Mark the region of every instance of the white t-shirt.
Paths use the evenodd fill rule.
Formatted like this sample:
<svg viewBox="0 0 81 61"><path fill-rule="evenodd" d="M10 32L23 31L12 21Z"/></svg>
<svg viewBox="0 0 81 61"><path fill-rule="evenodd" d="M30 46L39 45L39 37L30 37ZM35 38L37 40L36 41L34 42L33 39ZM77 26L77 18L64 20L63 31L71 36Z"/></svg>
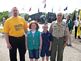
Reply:
<svg viewBox="0 0 81 61"><path fill-rule="evenodd" d="M32 32L34 38L34 33L37 31L33 30L35 31L32 31Z"/></svg>
<svg viewBox="0 0 81 61"><path fill-rule="evenodd" d="M75 26L78 26L79 23L78 20L75 20L74 23Z"/></svg>

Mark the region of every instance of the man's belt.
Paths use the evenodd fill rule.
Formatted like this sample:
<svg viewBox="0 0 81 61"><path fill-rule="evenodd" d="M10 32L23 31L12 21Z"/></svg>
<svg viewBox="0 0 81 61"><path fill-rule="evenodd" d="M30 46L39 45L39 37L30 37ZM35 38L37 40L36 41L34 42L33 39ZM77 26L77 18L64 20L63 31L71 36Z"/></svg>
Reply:
<svg viewBox="0 0 81 61"><path fill-rule="evenodd" d="M59 39L63 39L66 44L67 39L68 40L66 36L61 37L57 37L53 36L53 38Z"/></svg>
<svg viewBox="0 0 81 61"><path fill-rule="evenodd" d="M64 35L63 37L57 37L53 36L54 38L59 39L64 39Z"/></svg>

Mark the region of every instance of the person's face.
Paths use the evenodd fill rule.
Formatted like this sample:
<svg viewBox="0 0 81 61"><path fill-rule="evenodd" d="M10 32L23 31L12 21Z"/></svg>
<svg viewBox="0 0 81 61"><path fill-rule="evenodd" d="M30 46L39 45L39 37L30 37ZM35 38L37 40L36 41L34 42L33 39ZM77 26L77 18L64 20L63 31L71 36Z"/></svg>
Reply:
<svg viewBox="0 0 81 61"><path fill-rule="evenodd" d="M35 23L32 23L31 25L31 29L34 30L36 30L36 26L37 27Z"/></svg>
<svg viewBox="0 0 81 61"><path fill-rule="evenodd" d="M43 31L47 31L48 30L48 26L46 25L43 26Z"/></svg>
<svg viewBox="0 0 81 61"><path fill-rule="evenodd" d="M18 11L16 7L15 6L12 10L13 17L14 15L15 17L18 15Z"/></svg>
<svg viewBox="0 0 81 61"><path fill-rule="evenodd" d="M57 21L60 22L62 21L62 17L63 17L61 13L57 14Z"/></svg>

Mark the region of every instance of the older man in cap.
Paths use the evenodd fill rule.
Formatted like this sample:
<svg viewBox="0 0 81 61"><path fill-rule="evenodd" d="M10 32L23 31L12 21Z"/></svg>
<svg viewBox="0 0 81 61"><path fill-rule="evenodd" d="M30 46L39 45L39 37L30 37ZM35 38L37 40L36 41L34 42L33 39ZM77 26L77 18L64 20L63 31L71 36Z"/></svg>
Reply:
<svg viewBox="0 0 81 61"><path fill-rule="evenodd" d="M50 27L50 31L52 34L53 38L51 48L51 54L50 61L55 61L56 59L56 55L57 57L57 61L63 61L63 53L64 49L67 39L68 36L67 36L69 32L67 25L66 26L65 22L62 21L63 15L60 11L57 15L57 19L55 23L55 21L53 22L52 23Z"/></svg>

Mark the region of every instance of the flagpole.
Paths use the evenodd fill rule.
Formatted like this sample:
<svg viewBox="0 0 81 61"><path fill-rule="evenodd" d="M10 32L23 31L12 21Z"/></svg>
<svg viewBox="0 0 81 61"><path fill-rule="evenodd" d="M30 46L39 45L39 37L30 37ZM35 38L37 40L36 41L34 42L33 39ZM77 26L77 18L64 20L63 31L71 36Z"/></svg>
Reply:
<svg viewBox="0 0 81 61"><path fill-rule="evenodd" d="M22 8L23 13L22 17L24 18L25 14L24 12L24 8Z"/></svg>
<svg viewBox="0 0 81 61"><path fill-rule="evenodd" d="M52 9L52 14L53 12L53 7Z"/></svg>
<svg viewBox="0 0 81 61"><path fill-rule="evenodd" d="M47 23L46 14L46 1L44 5L45 13L45 23Z"/></svg>
<svg viewBox="0 0 81 61"><path fill-rule="evenodd" d="M44 4L43 9L44 7L45 19L45 23L47 23L46 14L46 0L43 0L42 3Z"/></svg>

